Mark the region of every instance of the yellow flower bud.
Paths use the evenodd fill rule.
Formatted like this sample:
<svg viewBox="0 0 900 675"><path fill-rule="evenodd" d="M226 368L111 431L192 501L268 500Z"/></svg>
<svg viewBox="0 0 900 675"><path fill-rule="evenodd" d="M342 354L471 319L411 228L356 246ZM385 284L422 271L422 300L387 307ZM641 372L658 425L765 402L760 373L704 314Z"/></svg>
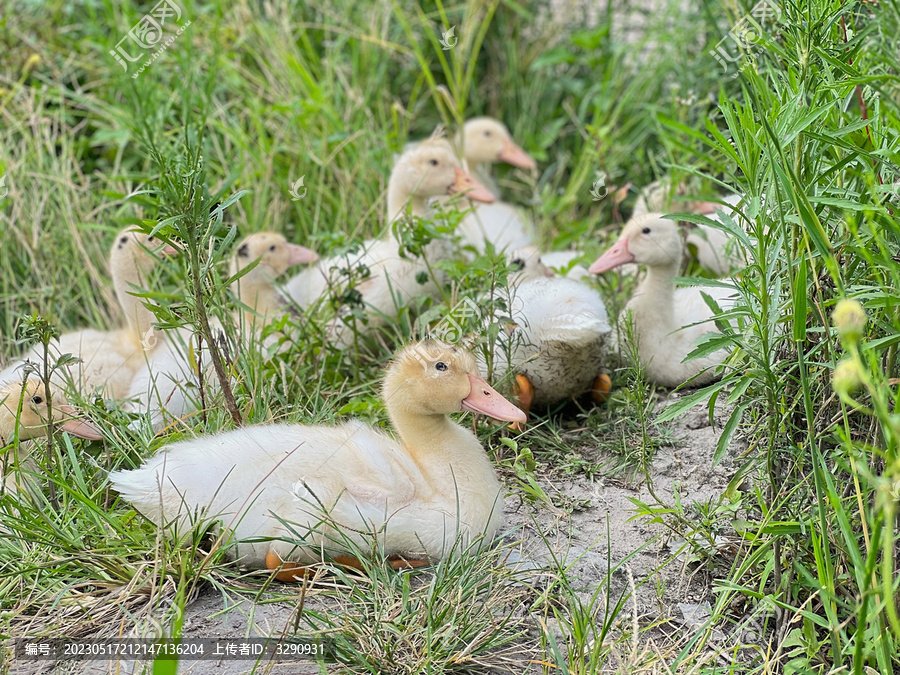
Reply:
<svg viewBox="0 0 900 675"><path fill-rule="evenodd" d="M26 61L23 67L23 75L27 76L35 68L40 64L41 60L40 55L36 54L32 54Z"/></svg>
<svg viewBox="0 0 900 675"><path fill-rule="evenodd" d="M859 364L856 359L845 359L838 363L833 373L833 389L840 395L848 395L860 387L862 383L862 379Z"/></svg>
<svg viewBox="0 0 900 675"><path fill-rule="evenodd" d="M854 341L859 339L863 335L867 318L865 311L858 301L849 299L842 299L837 304L833 313L833 322L840 336L849 340Z"/></svg>

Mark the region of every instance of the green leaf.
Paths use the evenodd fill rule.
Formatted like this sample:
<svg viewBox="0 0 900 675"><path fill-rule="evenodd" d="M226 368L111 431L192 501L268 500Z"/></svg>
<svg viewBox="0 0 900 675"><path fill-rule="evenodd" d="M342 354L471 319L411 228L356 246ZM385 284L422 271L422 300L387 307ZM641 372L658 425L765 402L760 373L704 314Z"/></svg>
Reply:
<svg viewBox="0 0 900 675"><path fill-rule="evenodd" d="M727 450L732 437L740 422L744 412L749 404L745 403L735 407L724 426L722 431L717 441L716 449L712 461L712 467L716 466L724 455Z"/></svg>
<svg viewBox="0 0 900 675"><path fill-rule="evenodd" d="M657 417L655 421L660 423L670 421L676 418L699 403L705 400L715 392L719 391L729 383L721 380L715 383L684 397L679 401L663 410Z"/></svg>
<svg viewBox="0 0 900 675"><path fill-rule="evenodd" d="M806 338L806 329L808 309L807 308L807 262L805 257L800 259L798 270L794 280L793 299L793 337L796 342L803 342Z"/></svg>

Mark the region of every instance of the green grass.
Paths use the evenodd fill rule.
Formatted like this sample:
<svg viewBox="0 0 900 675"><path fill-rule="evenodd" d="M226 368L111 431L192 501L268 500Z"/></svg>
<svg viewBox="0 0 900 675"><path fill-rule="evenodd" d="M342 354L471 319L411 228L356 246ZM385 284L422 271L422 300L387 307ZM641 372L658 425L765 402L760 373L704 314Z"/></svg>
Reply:
<svg viewBox="0 0 900 675"><path fill-rule="evenodd" d="M444 633L448 619L417 615L419 608L447 612L446 591L462 583L466 596L453 620L475 631L495 612L526 607L478 645L500 665L508 649L537 649L535 668L548 672L668 672L766 673L891 672L898 669L898 507L890 492L900 478L897 377L900 222L900 86L900 5L895 1L785 3L733 80L708 53L752 5L699 2L648 13L646 35L629 43L616 4L591 24L577 11L562 29L537 1L458 4L335 0L319 3L181 2L191 26L135 81L107 54L151 5L12 0L0 21L0 172L8 191L0 200L0 355L19 354L24 315L41 314L61 330L114 324L118 318L105 260L114 232L128 224L165 225L189 253L165 272L157 294L160 321L197 327L205 314L225 320L236 303L222 282L232 239L260 229L276 230L326 256L384 231L385 188L393 157L408 141L477 113L501 117L542 168L534 177L498 168L504 194L530 211L546 247L580 246L588 260L610 241L633 205L634 191L620 205L591 199L590 187L600 174L610 183L644 185L666 173L690 178L698 195L710 197L723 187L744 192L754 229L739 236L751 264L733 283L741 303L721 318L723 335L700 349L733 348L723 380L657 417L656 397L633 368L614 371L615 394L606 406L549 410L526 435L507 440L497 426L478 427L508 486L534 509L584 509L541 487L544 476L601 476L624 466L638 477L651 466L656 448L673 440L669 422L691 402L728 402L717 460L738 433L749 445L726 492L711 503L692 507L688 498L635 506L647 518L660 520L690 547L691 562L713 578L713 612L708 629L656 649L647 641L655 628L632 619L630 606L581 592L561 568L547 587L526 592L498 573L492 553L412 577L379 573L332 591L349 623L312 612L303 628L336 630L347 669L364 673L368 623L390 617L390 632L377 633L379 654L403 653L402 667L439 672L472 666L454 658L461 647ZM0 634L86 634L152 607L159 595L183 599L200 585L263 584L228 564L207 538L174 548L109 492L107 471L133 465L179 435L275 420L320 423L355 416L381 426L387 422L376 384L393 345L422 333L464 297L477 298L503 276L498 259L485 256L472 265L448 264L448 295L343 355L327 348L323 326L329 305L275 327L287 336L282 351L266 359L258 350L241 351L227 369L235 401L231 412L213 391L208 410L161 439L140 438L125 429L127 415L101 401L79 401L111 431L103 445L65 439L33 453L40 470L19 477L30 484L24 497L0 496ZM708 659L714 628L742 620L736 607L779 609L757 638L723 654L717 670ZM861 337L838 336L830 315L841 297L857 297L870 318ZM597 281L613 314L623 308L631 283L610 275ZM834 392L831 371L846 356L858 371L858 387ZM444 52L436 40L449 26L457 26L458 47ZM292 202L290 186L303 175L308 194ZM423 662L420 639L442 645ZM433 236L432 224L420 223L408 237ZM565 644L540 625L557 619Z"/></svg>

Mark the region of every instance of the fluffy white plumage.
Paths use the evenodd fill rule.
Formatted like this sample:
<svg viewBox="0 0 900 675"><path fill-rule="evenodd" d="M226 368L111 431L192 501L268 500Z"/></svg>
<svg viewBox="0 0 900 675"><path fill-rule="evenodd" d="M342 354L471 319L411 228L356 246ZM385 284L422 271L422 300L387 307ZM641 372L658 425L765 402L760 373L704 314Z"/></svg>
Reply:
<svg viewBox="0 0 900 675"><path fill-rule="evenodd" d="M502 333L495 348L494 367L500 372L509 371L526 376L535 388L534 405L544 405L579 396L590 390L601 369L611 328L605 304L596 290L575 280L547 275L540 258L529 254L533 247L514 251L511 257L526 262L521 277L514 279L508 291L500 291L498 296L508 303L514 328L506 334Z"/></svg>
<svg viewBox="0 0 900 675"><path fill-rule="evenodd" d="M513 250L531 244L534 240L534 227L530 220L523 215L519 208L504 202L496 202L492 204L479 204L463 218L456 230L464 245L472 246L478 253L484 253L489 241L497 252Z"/></svg>
<svg viewBox="0 0 900 675"><path fill-rule="evenodd" d="M719 332L711 318L713 313L702 296L705 292L725 311L733 307L736 299L731 289L716 287L675 287L673 279L677 276L682 256L682 244L677 225L660 214L649 213L632 219L625 227L618 241L591 266L591 273L601 273L630 262L647 265L647 273L626 306L623 317L630 311L637 340L639 358L649 380L666 387L677 387L689 381L696 386L708 384L719 378L716 369L727 357L729 351L722 349L685 363L685 359L696 347L704 334Z"/></svg>
<svg viewBox="0 0 900 675"><path fill-rule="evenodd" d="M196 522L221 521L234 537L231 553L249 567L266 567L267 552L274 551L283 560L314 563L327 554L355 548L341 545L343 536L354 541L358 550L371 551L374 533L384 555L439 558L447 554L458 537L467 542L483 533L489 542L502 522L502 491L491 464L475 434L445 416L488 385L471 383L476 364L470 354L437 343L422 343L403 350L388 371L384 388L385 403L401 442L356 421L334 426L273 425L252 427L171 444L136 470L114 472L109 476L115 489L144 515L177 536L185 535Z"/></svg>
<svg viewBox="0 0 900 675"><path fill-rule="evenodd" d="M400 244L390 231L385 237L363 241L360 251L354 254L326 259L290 279L282 290L301 307L305 308L329 294L339 297L348 277L340 271L365 266L371 274L366 280L353 282L366 308L366 326L358 326L362 332L384 325L415 295L438 295L438 287L430 277L429 265L421 258L403 257L399 254ZM463 172L450 144L445 139L431 139L415 144L400 156L392 172L388 188L388 222L392 223L403 217L408 204L410 215L424 217L430 214L427 202L431 197L452 195L465 190L470 199L493 200L489 193ZM425 257L429 264L448 256L452 249L447 242L433 241L424 249ZM353 334L337 323L330 339L339 346L348 347ZM423 274L426 278L424 285L418 281Z"/></svg>

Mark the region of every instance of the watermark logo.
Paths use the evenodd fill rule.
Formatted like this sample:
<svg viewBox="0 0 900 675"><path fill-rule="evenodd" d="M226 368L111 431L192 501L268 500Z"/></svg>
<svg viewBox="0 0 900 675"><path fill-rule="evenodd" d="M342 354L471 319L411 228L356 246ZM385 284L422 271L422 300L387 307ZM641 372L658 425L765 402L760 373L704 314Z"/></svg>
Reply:
<svg viewBox="0 0 900 675"><path fill-rule="evenodd" d="M783 620L784 614L784 610L778 606L768 596L763 598L759 605L746 617L746 621L743 625L745 639L757 641L762 640L765 635L773 633L777 625Z"/></svg>
<svg viewBox="0 0 900 675"><path fill-rule="evenodd" d="M296 181L291 186L290 193L293 201L303 200L307 193L307 188L304 184L305 173Z"/></svg>
<svg viewBox="0 0 900 675"><path fill-rule="evenodd" d="M6 182L6 178L5 174L0 176L0 199L4 198L8 195L9 191L8 186Z"/></svg>
<svg viewBox="0 0 900 675"><path fill-rule="evenodd" d="M453 344L459 342L465 335L465 326L477 326L481 325L482 315L480 307L470 298L465 298L455 306L433 327L429 331L429 337Z"/></svg>
<svg viewBox="0 0 900 675"><path fill-rule="evenodd" d="M140 342L144 351L149 351L155 348L158 342L158 339L155 334L153 327L151 326L143 335Z"/></svg>
<svg viewBox="0 0 900 675"><path fill-rule="evenodd" d="M751 63L750 53L754 51L763 39L763 33L762 24L767 21L778 22L782 12L780 7L772 0L760 0L747 15L735 24L732 28L710 53L723 67L726 73L736 66L736 71L730 79L737 77L741 70ZM729 46L725 45L730 41L734 44L735 50L729 52Z"/></svg>
<svg viewBox="0 0 900 675"><path fill-rule="evenodd" d="M183 608L173 598L159 597L152 604L148 605L146 615L148 621L143 628L143 632L151 634L158 639L173 635L173 627L183 623Z"/></svg>
<svg viewBox="0 0 900 675"><path fill-rule="evenodd" d="M125 72L129 72L129 66L133 64L136 69L137 64L149 50L157 49L131 76L136 78L159 57L178 36L190 25L191 21L180 24L182 9L172 0L161 0L150 12L142 17L126 35L116 45L116 49L108 51L123 68ZM121 44L130 39L141 51L133 57ZM169 35L167 39L163 40L168 31ZM134 46L128 45L133 50Z"/></svg>
<svg viewBox="0 0 900 675"><path fill-rule="evenodd" d="M442 36L440 42L443 51L449 50L456 46L458 38L455 34L455 25L444 32L442 32Z"/></svg>
<svg viewBox="0 0 900 675"><path fill-rule="evenodd" d="M590 193L592 195L593 201L600 201L608 195L608 189L605 183L606 177L601 175L593 184Z"/></svg>

